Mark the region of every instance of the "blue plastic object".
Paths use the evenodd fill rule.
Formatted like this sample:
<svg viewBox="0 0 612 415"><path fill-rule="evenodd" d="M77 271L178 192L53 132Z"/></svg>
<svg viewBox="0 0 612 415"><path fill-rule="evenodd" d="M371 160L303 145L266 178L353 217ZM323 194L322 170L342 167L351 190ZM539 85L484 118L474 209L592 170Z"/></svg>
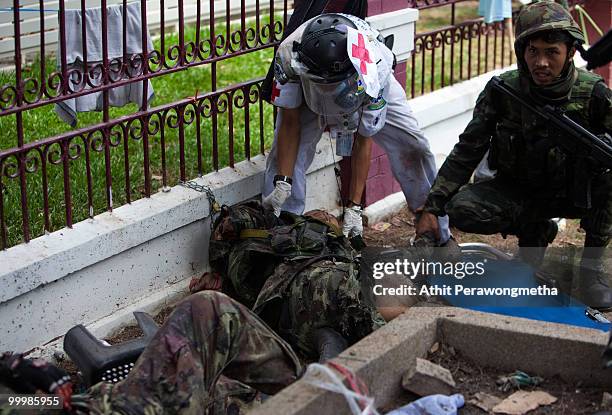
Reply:
<svg viewBox="0 0 612 415"><path fill-rule="evenodd" d="M515 297L508 295L481 295L465 294L469 289L486 288L493 289L536 288L542 284L536 279L533 269L524 263L514 260L498 260L486 259L485 272L482 276L471 276L460 279L450 276L433 276L428 278L429 285L450 287L448 295L441 295L450 305L485 312L549 322L559 323L606 331L610 331L610 324L593 320L586 315L587 306L575 299L561 292L556 295L519 295ZM475 254L466 260L476 263L484 260Z"/></svg>
<svg viewBox="0 0 612 415"><path fill-rule="evenodd" d="M443 395L437 394L439 395L432 395L421 398L407 405L387 413L386 415L457 415L459 408L463 407L465 403L463 395L459 394L455 394L450 396Z"/></svg>

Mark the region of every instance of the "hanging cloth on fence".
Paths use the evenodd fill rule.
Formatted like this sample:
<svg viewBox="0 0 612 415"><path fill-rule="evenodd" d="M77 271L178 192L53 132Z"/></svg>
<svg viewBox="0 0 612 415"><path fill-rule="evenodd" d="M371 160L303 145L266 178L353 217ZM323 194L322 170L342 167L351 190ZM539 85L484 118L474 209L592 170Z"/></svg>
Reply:
<svg viewBox="0 0 612 415"><path fill-rule="evenodd" d="M499 21L503 21L504 19L512 17L512 7L511 0L480 0L479 5L478 14L484 17L485 23L490 23Z"/></svg>
<svg viewBox="0 0 612 415"><path fill-rule="evenodd" d="M102 69L100 65L103 59L102 40L102 15L100 7L85 10L85 17L79 9L65 10L66 42L65 52L61 50L61 43L58 39L57 61L60 69L61 54L65 53L68 66L68 70L77 69L82 73L85 71L83 46L82 25L86 23L86 37L87 65L93 86L102 85ZM126 53L128 60L123 78L127 78L129 74L134 75L142 71L139 63L141 59L135 61L135 65L130 64L129 60L136 55L142 54L142 32L140 3L129 3L126 9ZM119 71L123 62L123 5L116 5L107 7L107 30L108 60L114 60L111 66ZM56 104L55 111L61 119L74 127L77 125L77 112L99 111L103 110L103 92L97 92L65 100ZM151 82L148 80L135 82L109 89L109 105L120 107L132 102L142 107L143 102L144 82L148 83L146 102L148 106L154 95ZM85 76L79 83L78 74L72 74L68 82L72 91L92 88L85 84ZM146 27L147 51L153 50L153 45ZM111 78L115 80L117 76L111 69Z"/></svg>

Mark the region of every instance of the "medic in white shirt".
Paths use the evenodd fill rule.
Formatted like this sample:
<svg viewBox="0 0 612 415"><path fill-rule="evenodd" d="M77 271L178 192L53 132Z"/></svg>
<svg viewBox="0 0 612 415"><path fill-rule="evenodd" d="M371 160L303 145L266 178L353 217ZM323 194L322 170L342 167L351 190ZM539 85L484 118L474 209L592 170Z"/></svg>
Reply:
<svg viewBox="0 0 612 415"><path fill-rule="evenodd" d="M436 175L435 159L430 150L428 141L419 127L408 104L404 90L393 75L394 57L381 35L362 19L342 14L323 14L304 23L282 42L275 57L274 69L275 79L272 94L272 103L279 108L275 131L275 139L267 161L263 197L264 206L272 208L277 216L282 209L299 214L303 213L306 193L306 172L313 160L317 143L326 127L336 142L336 153L341 156L351 156L351 182L349 188L349 199L345 211L343 231L346 236L362 235L363 230L361 200L369 170L372 140L376 141L387 153L394 176L400 184L410 209L415 213L423 204ZM448 220L440 217L441 238L437 243L444 244L449 239Z"/></svg>

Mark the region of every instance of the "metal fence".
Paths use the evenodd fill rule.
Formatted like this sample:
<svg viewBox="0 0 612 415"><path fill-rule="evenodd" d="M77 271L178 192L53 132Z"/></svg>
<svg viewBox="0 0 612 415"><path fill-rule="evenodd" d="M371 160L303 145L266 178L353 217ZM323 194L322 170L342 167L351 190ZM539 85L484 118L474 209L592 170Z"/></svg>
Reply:
<svg viewBox="0 0 612 415"><path fill-rule="evenodd" d="M216 2L196 1L196 22L189 29L185 24L183 0L178 0L178 32L174 42L168 43L165 9L170 1L158 0L160 46L149 51L146 31L142 31L142 53L128 53L126 35L128 1L124 0L118 6L123 8L123 57L109 59L108 30L101 30L103 52L101 62L87 62L87 50L83 51L82 68L71 68L65 53L59 54L57 69L48 67L45 31L46 0L39 0L36 12L40 14L40 60L35 72L25 70L22 60L21 32L22 9L18 0L14 0L12 10L14 26L14 72L0 88L0 118L13 117L8 124L15 129L15 142L9 145L10 135L3 132L0 156L0 247L4 248L65 226L141 197L180 181L188 180L188 158L196 164L189 172L191 177L220 167L220 152L227 154L227 166L235 163L236 123L240 114L244 158L264 151L264 111L259 96L262 77L218 88L218 67L222 61L276 46L280 38L287 15L288 1L284 0L281 7L271 0L263 8L259 0L254 2L254 12L249 19L246 0L226 0L222 12L215 10ZM28 119L34 120L37 108L95 93L101 93L101 120L91 125L57 135L32 140L29 136ZM180 71L194 70L203 66L210 70L210 91L164 105L147 108L149 79L166 77ZM142 103L130 114L115 119L111 115L109 96L113 88L135 83L142 84ZM57 12L60 50L66 50L66 1L59 0ZM146 28L151 0L139 3L141 24ZM101 28L108 28L108 1L100 0ZM169 170L168 150L178 145L172 157L178 159L178 173ZM228 137L226 151L220 150L217 138L222 127ZM84 20L81 26L84 49L88 47L86 24ZM204 146L210 149L210 166L204 166ZM238 3L240 8L239 20L233 22L231 12ZM204 24L201 20L204 6L213 18ZM87 0L80 0L79 7L85 21ZM132 183L136 170L142 183ZM57 205L63 205L63 215L58 215ZM167 142L172 130L174 143ZM103 204L98 197L99 193L105 195ZM154 166L152 152L156 153Z"/></svg>
<svg viewBox="0 0 612 415"><path fill-rule="evenodd" d="M407 76L409 95L413 97L477 76L497 68L502 68L514 64L514 53L509 41L509 28L506 22L485 23L481 17L458 22L456 18L458 7L478 8L478 2L470 0L412 0L411 5L422 10L440 7L445 7L448 11L449 21L448 25L428 31L420 31L418 21L415 39L415 46ZM570 10L577 4L584 4L585 0L569 0ZM515 11L513 19L517 18Z"/></svg>
<svg viewBox="0 0 612 415"><path fill-rule="evenodd" d="M263 152L273 129L272 109L260 100L262 73L254 79L243 79L224 85L218 81L230 68L223 61L248 68L249 57L266 50L272 51L279 42L291 3L287 0L245 0L189 1L188 8L195 8L195 22L188 24L183 0L149 0L138 3L141 24L160 34L153 48L149 49L145 30L141 34L141 52L129 53L126 40L127 17L123 17L123 50L119 57L109 57L107 6L117 2L126 16L128 0L98 0L101 10L102 60L89 63L86 49L80 67L72 67L63 52L56 63L45 58L50 51L45 37L49 1L39 0L35 9L30 1L28 10L17 0L13 0L11 9L14 47L14 71L0 80L0 248L5 248L94 216L194 177ZM467 0L412 0L412 6L421 9L449 7L449 26L416 35L414 55L410 64L408 84L413 97L506 64L512 53L499 44L505 30L502 25L486 25L480 20L455 23L455 6ZM96 93L100 94L100 118L82 127L37 137L32 133L34 124L45 132L45 119L40 111L54 104ZM149 80L178 79L173 75L204 71L192 87L193 94L153 107L147 105ZM128 113L114 116L110 104L110 95L115 87L142 84L142 100ZM68 28L66 20L67 4L71 4L85 16L91 0L53 0L57 5L57 30L61 50L66 50ZM35 65L23 65L21 39L33 37L32 21L21 18L25 11L38 14L39 57ZM177 25L178 31L169 37L166 10L173 5L172 26ZM83 44L87 45L86 21L80 27ZM150 9L159 14L149 26ZM200 16L212 16L207 21Z"/></svg>

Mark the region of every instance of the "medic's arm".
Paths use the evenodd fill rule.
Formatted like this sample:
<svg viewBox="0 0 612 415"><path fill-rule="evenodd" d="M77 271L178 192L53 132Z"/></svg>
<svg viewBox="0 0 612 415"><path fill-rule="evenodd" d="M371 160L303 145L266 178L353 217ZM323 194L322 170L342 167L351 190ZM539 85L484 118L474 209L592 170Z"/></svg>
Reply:
<svg viewBox="0 0 612 415"><path fill-rule="evenodd" d="M300 108L280 108L279 112L280 122L277 140L278 158L277 162L278 166L278 174L285 176L292 177L295 164L297 157L300 141L300 135L301 131L300 124Z"/></svg>
<svg viewBox="0 0 612 415"><path fill-rule="evenodd" d="M455 146L440 169L423 209L438 216L445 216L444 207L462 186L467 183L489 147L491 138L495 132L496 115L492 97L493 90L488 83L484 90L478 97L472 119L464 131L459 137L459 141Z"/></svg>
<svg viewBox="0 0 612 415"><path fill-rule="evenodd" d="M360 205L368 174L371 158L372 139L369 137L364 137L356 132L351 159L351 180L349 190L349 200Z"/></svg>

